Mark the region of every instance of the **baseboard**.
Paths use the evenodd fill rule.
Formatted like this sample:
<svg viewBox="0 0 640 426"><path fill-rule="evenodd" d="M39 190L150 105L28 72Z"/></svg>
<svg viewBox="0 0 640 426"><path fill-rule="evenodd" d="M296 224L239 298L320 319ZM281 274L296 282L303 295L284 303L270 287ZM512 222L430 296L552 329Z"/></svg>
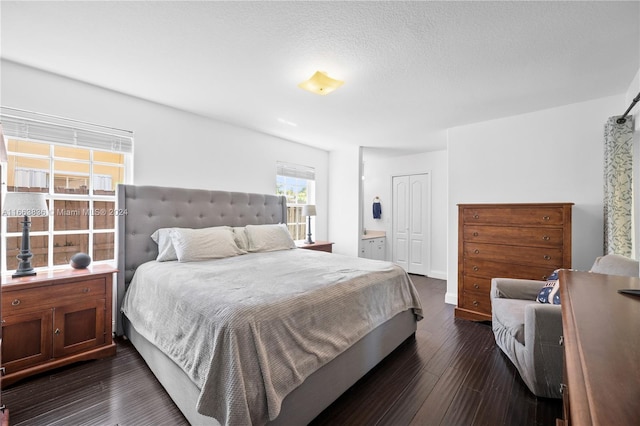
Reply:
<svg viewBox="0 0 640 426"><path fill-rule="evenodd" d="M445 303L453 305L457 305L458 301L457 293L453 293L447 292L445 295Z"/></svg>
<svg viewBox="0 0 640 426"><path fill-rule="evenodd" d="M431 270L429 274L428 273L428 277L436 279L447 280L447 276L446 272L442 271Z"/></svg>

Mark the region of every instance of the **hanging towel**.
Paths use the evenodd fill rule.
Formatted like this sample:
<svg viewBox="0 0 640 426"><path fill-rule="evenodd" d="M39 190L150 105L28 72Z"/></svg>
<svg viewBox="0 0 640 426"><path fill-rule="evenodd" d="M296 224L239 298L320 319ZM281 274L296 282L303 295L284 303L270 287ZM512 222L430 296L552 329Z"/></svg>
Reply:
<svg viewBox="0 0 640 426"><path fill-rule="evenodd" d="M376 219L381 219L381 214L382 212L381 207L381 203L378 201L374 201L373 204L373 218Z"/></svg>

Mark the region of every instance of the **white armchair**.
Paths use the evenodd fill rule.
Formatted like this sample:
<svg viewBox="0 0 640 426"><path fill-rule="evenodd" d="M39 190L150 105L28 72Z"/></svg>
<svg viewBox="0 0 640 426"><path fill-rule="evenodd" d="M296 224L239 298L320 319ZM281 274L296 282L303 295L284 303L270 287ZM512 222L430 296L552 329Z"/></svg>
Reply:
<svg viewBox="0 0 640 426"><path fill-rule="evenodd" d="M526 385L538 397L561 398L560 389L563 367L563 348L561 344L562 328L561 305L540 304L535 299L546 282L520 279L493 278L491 290L492 316L492 327L497 344L515 366ZM596 259L590 272L614 275L639 276L639 265L638 261L617 255L606 255Z"/></svg>

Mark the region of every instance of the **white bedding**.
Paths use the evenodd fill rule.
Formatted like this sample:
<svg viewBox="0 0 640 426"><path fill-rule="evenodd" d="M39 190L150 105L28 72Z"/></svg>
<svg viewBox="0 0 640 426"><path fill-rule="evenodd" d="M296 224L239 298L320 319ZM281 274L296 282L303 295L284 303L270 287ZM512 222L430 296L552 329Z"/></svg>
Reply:
<svg viewBox="0 0 640 426"><path fill-rule="evenodd" d="M263 424L276 418L283 398L310 375L379 325L401 312L411 308L421 319L421 305L416 291L407 274L395 264L308 250L295 249L265 253L254 253L230 258L188 263L149 261L138 268L122 304L122 310L136 330L175 361L201 390L197 408L200 413L216 418L223 425Z"/></svg>

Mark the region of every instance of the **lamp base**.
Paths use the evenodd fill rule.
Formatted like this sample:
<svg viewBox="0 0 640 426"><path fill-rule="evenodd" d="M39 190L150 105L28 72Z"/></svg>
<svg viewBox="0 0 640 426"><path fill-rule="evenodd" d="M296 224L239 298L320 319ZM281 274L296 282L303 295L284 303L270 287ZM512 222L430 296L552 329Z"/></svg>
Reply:
<svg viewBox="0 0 640 426"><path fill-rule="evenodd" d="M30 249L30 241L29 232L31 224L29 217L25 215L22 223L23 225L21 247L20 253L16 257L19 261L17 271L11 276L14 278L36 275L36 272L32 266L31 261L33 256Z"/></svg>
<svg viewBox="0 0 640 426"><path fill-rule="evenodd" d="M35 270L33 268L29 269L26 269L22 270L18 269L13 275L12 273L12 278L16 278L29 276L33 276L37 274Z"/></svg>
<svg viewBox="0 0 640 426"><path fill-rule="evenodd" d="M304 242L307 244L315 244L311 237L312 236L311 231L311 216L308 216L308 220L307 231L308 231L307 236L307 240Z"/></svg>

